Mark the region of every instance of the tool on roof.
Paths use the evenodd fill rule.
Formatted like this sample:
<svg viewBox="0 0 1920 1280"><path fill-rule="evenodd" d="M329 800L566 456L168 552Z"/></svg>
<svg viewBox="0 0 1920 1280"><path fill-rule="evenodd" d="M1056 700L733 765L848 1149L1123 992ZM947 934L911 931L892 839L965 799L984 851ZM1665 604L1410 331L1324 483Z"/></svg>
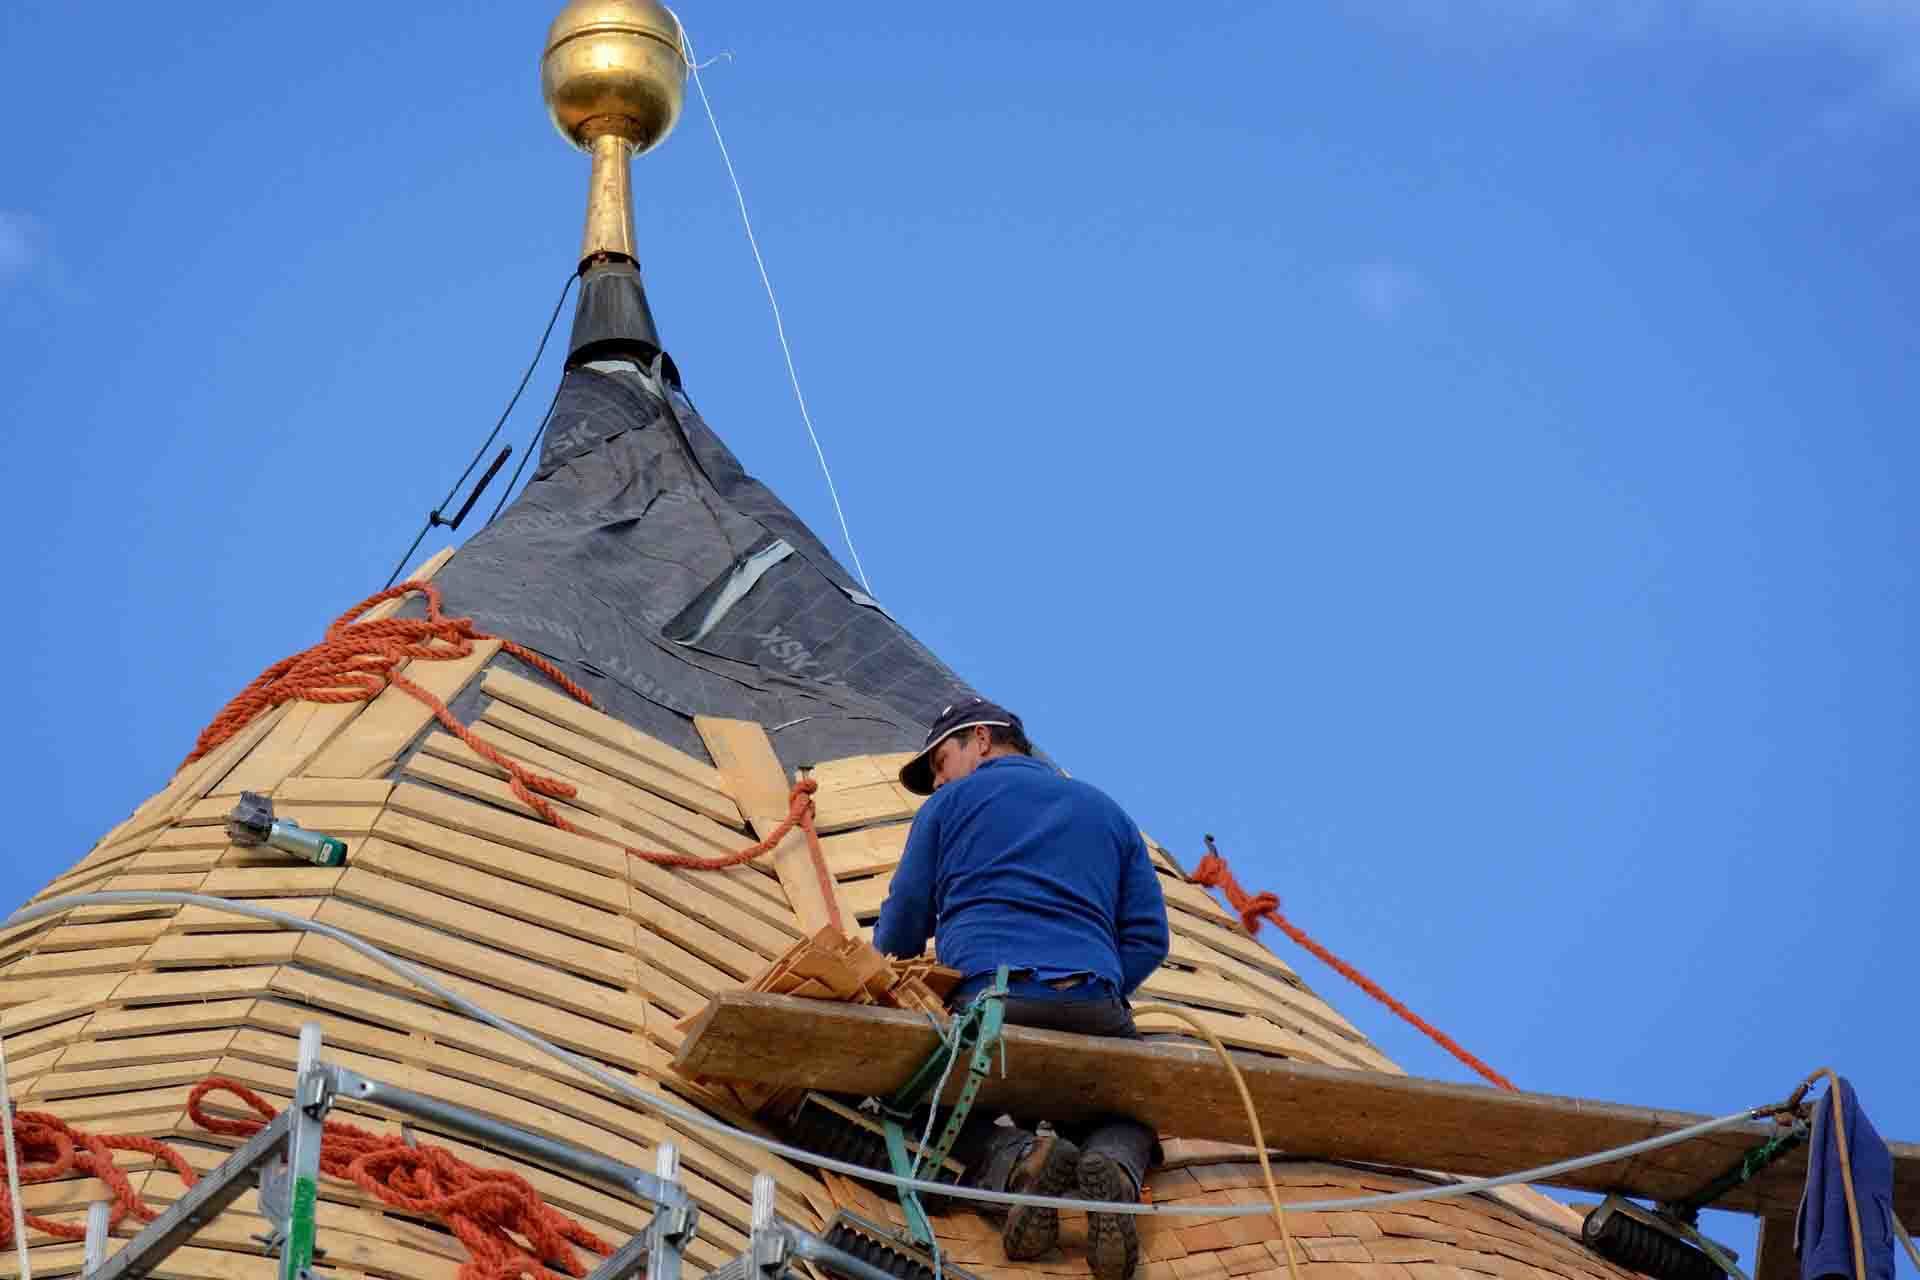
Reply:
<svg viewBox="0 0 1920 1280"><path fill-rule="evenodd" d="M1796 1117L1773 1137L1748 1151L1739 1162L1695 1192L1679 1200L1660 1202L1650 1210L1618 1195L1611 1195L1585 1217L1582 1240L1603 1258L1658 1280L1747 1280L1734 1251L1698 1233L1699 1212L1807 1140L1808 1125Z"/></svg>
<svg viewBox="0 0 1920 1280"><path fill-rule="evenodd" d="M229 836L236 844L251 847L266 845L321 867L338 867L346 864L346 843L338 838L311 831L288 819L275 818L271 799L258 792L243 791L235 807L228 816L226 825Z"/></svg>

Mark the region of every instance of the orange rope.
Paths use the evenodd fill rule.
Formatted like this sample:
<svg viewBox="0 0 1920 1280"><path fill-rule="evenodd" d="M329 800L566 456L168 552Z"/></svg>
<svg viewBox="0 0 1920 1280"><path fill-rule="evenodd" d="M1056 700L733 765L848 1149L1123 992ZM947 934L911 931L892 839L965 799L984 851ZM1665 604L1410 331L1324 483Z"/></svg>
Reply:
<svg viewBox="0 0 1920 1280"><path fill-rule="evenodd" d="M1220 888L1250 934L1256 936L1263 921L1270 921L1292 939L1426 1035L1495 1086L1517 1092L1514 1084L1379 987L1376 983L1310 937L1279 912L1279 899L1271 891L1250 896L1239 883L1208 835L1206 839L1208 851L1190 878L1192 882L1211 888Z"/></svg>
<svg viewBox="0 0 1920 1280"><path fill-rule="evenodd" d="M562 816L549 799L574 799L578 790L566 781L536 772L484 742L454 716L443 700L399 673L398 666L407 659L438 661L470 657L476 642L496 638L476 630L472 618L444 616L438 589L426 582L409 580L368 597L330 624L323 642L269 667L229 703L204 730L183 765L197 760L232 737L261 712L295 699L325 703L367 702L392 685L423 703L445 729L506 773L513 793L547 823L565 831L599 840L655 865L696 870L724 870L750 862L775 848L797 825L802 831L834 926L845 932L834 895L834 882L814 826L816 781L802 778L792 786L787 817L762 840L731 854L707 857L631 847L593 832L582 832ZM502 649L545 674L578 702L593 708L593 697L554 664L520 644L502 639ZM361 615L380 602L417 592L427 599L427 617L358 621Z"/></svg>
<svg viewBox="0 0 1920 1280"><path fill-rule="evenodd" d="M164 1161L190 1186L198 1176L185 1159L164 1143L133 1135L91 1135L74 1128L48 1112L22 1111L15 1114L20 1183L27 1184L58 1180L78 1175L99 1178L112 1194L110 1224L117 1225L130 1213L142 1222L153 1220L160 1212L145 1205L114 1160L112 1150L138 1150ZM45 1233L68 1240L85 1240L85 1228L28 1212L25 1223ZM13 1245L12 1198L5 1183L0 1181L0 1249Z"/></svg>
<svg viewBox="0 0 1920 1280"><path fill-rule="evenodd" d="M444 1222L472 1255L458 1273L459 1280L520 1280L524 1273L553 1278L555 1268L574 1278L589 1274L574 1247L605 1257L613 1247L576 1220L548 1206L526 1180L508 1170L479 1168L459 1159L443 1146L410 1146L401 1137L384 1137L342 1122L325 1124L320 1169L329 1176L351 1181L394 1209ZM110 1221L116 1225L128 1215L151 1222L160 1212L144 1203L110 1153L115 1149L143 1151L167 1163L188 1187L198 1181L195 1169L167 1143L134 1135L90 1135L44 1112L19 1114L23 1182L40 1182L82 1174L102 1178L113 1193ZM197 1124L211 1132L245 1139L262 1130L277 1112L256 1092L230 1079L211 1076L189 1094L188 1113ZM203 1105L209 1093L228 1092L240 1098L260 1119L227 1120L208 1114ZM64 1239L85 1239L82 1227L30 1214L26 1221L41 1231ZM12 1244L11 1209L5 1186L0 1183L0 1248Z"/></svg>

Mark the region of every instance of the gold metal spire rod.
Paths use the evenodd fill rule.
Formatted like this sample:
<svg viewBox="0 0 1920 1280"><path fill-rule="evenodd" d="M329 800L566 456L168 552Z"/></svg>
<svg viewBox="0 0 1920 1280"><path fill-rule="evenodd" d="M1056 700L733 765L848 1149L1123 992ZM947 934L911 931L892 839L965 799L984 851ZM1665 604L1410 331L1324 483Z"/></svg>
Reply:
<svg viewBox="0 0 1920 1280"><path fill-rule="evenodd" d="M682 110L685 65L678 21L658 0L571 0L551 24L541 64L542 92L555 126L569 142L592 155L592 168L580 267L615 258L636 261L628 158L651 149L669 134Z"/></svg>

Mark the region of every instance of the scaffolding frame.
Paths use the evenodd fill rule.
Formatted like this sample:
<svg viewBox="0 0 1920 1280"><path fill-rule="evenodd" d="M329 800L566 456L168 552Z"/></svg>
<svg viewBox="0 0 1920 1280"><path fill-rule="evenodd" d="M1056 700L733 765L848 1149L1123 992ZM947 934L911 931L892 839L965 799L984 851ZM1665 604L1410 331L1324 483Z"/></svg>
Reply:
<svg viewBox="0 0 1920 1280"><path fill-rule="evenodd" d="M137 1280L150 1276L199 1230L257 1184L262 1189L261 1207L274 1227L266 1245L278 1256L280 1280L315 1280L316 1211L319 1158L326 1114L337 1101L348 1100L425 1123L482 1144L605 1185L652 1207L650 1223L604 1258L588 1280L680 1280L685 1248L697 1237L700 1208L678 1179L678 1151L671 1141L658 1144L655 1171L648 1172L572 1143L556 1140L472 1110L382 1082L322 1059L321 1026L311 1022L302 1026L294 1102L117 1251L107 1258L108 1216L104 1202L89 1207L84 1280ZM751 1233L746 1250L714 1271L715 1280L779 1280L794 1260L810 1261L849 1280L893 1280L889 1273L776 1216L774 1179L764 1171L753 1178Z"/></svg>

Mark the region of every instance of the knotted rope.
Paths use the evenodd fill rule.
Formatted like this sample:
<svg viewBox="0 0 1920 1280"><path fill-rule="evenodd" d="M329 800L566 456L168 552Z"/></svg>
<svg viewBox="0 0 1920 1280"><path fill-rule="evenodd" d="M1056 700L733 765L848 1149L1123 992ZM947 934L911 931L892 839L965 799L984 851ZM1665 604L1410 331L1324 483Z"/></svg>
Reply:
<svg viewBox="0 0 1920 1280"><path fill-rule="evenodd" d="M1215 846L1213 836L1205 836L1207 852L1189 879L1194 883L1221 890L1251 936L1257 934L1263 921L1273 923L1292 939L1423 1033L1495 1086L1517 1092L1514 1084L1379 987L1375 982L1320 944L1281 914L1279 898L1271 892L1250 895L1239 883Z"/></svg>
<svg viewBox="0 0 1920 1280"><path fill-rule="evenodd" d="M524 1274L552 1278L555 1267L568 1276L583 1277L589 1273L575 1246L605 1257L613 1246L574 1219L546 1205L532 1185L510 1170L477 1168L434 1144L411 1146L402 1137L384 1137L349 1124L329 1121L324 1127L320 1166L326 1175L353 1182L389 1207L445 1223L471 1254L458 1273L459 1280L520 1280ZM145 1203L113 1159L112 1150L137 1150L163 1161L190 1187L200 1176L181 1154L165 1142L133 1135L91 1135L45 1112L21 1112L17 1118L23 1184L86 1175L102 1179L111 1191L110 1223L117 1225L129 1215L147 1223L161 1212ZM189 1094L188 1115L206 1131L245 1139L262 1130L278 1113L260 1094L231 1079L210 1076ZM260 1119L224 1119L207 1112L206 1099L217 1092L237 1096ZM47 1234L72 1241L86 1238L83 1227L28 1213L26 1223ZM13 1242L13 1229L5 1189L0 1186L0 1249Z"/></svg>
<svg viewBox="0 0 1920 1280"><path fill-rule="evenodd" d="M605 1257L613 1246L572 1218L548 1206L528 1181L509 1170L481 1168L463 1161L446 1148L428 1144L410 1146L402 1137L385 1137L344 1122L325 1123L320 1162L322 1173L352 1182L394 1209L443 1221L472 1254L458 1273L459 1280L517 1280L526 1272L546 1277L554 1267L574 1278L589 1274L574 1246ZM189 1096L188 1113L205 1130L245 1139L262 1130L278 1113L265 1099L244 1085L223 1077L212 1077L198 1084ZM240 1098L260 1119L227 1120L208 1114L203 1105L209 1095L224 1092Z"/></svg>
<svg viewBox="0 0 1920 1280"><path fill-rule="evenodd" d="M77 1176L91 1176L105 1182L111 1194L110 1224L118 1225L129 1213L142 1222L153 1220L160 1212L145 1205L113 1158L112 1150L139 1151L163 1161L190 1186L197 1176L193 1168L171 1147L158 1141L134 1135L92 1135L71 1126L48 1112L22 1111L15 1114L14 1133L18 1151L20 1184L33 1184ZM85 1228L29 1212L24 1214L25 1224L55 1237L76 1241L85 1239ZM8 1188L0 1183L0 1249L14 1244L14 1211Z"/></svg>
<svg viewBox="0 0 1920 1280"><path fill-rule="evenodd" d="M513 794L551 826L621 848L630 855L660 866L709 871L738 867L773 850L797 826L804 832L815 873L834 925L845 932L834 895L834 881L814 827L816 781L802 778L792 786L787 817L758 842L733 853L709 857L632 847L593 832L579 831L550 801L576 798L574 785L531 769L483 741L455 717L442 699L408 679L397 668L407 660L445 661L469 657L476 643L498 638L504 650L542 673L582 705L593 708L593 697L548 659L516 643L479 631L471 618L444 615L439 590L428 582L409 580L370 596L333 621L319 644L270 666L229 702L205 729L182 765L195 761L221 745L262 712L292 700L326 703L370 701L391 685L424 704L439 723L473 751L505 772ZM413 593L426 597L426 617L359 620L372 606Z"/></svg>

